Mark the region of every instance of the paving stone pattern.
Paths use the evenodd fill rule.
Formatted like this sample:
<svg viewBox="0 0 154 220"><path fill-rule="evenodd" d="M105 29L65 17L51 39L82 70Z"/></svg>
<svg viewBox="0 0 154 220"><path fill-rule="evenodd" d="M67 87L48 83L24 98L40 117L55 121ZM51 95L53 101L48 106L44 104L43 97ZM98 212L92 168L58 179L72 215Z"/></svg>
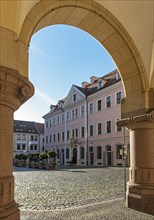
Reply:
<svg viewBox="0 0 154 220"><path fill-rule="evenodd" d="M116 219L120 220L125 219L152 220L153 218L149 215L125 208L123 199L124 197L124 177L123 168L81 168L63 169L59 168L55 171L40 170L36 170L28 168L15 168L14 174L15 178L15 199L20 204L21 214L21 219L24 220L62 220L87 220ZM128 178L128 168L127 170L127 180Z"/></svg>

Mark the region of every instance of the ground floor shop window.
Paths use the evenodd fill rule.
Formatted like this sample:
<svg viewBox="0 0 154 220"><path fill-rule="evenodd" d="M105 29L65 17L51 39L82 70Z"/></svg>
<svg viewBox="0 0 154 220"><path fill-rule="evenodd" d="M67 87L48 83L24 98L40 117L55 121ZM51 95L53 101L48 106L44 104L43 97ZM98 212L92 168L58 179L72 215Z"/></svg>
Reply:
<svg viewBox="0 0 154 220"><path fill-rule="evenodd" d="M101 146L97 146L97 159L102 159L102 147Z"/></svg>
<svg viewBox="0 0 154 220"><path fill-rule="evenodd" d="M81 147L81 159L84 159L84 147Z"/></svg>
<svg viewBox="0 0 154 220"><path fill-rule="evenodd" d="M67 148L66 151L66 159L69 159L69 148Z"/></svg>

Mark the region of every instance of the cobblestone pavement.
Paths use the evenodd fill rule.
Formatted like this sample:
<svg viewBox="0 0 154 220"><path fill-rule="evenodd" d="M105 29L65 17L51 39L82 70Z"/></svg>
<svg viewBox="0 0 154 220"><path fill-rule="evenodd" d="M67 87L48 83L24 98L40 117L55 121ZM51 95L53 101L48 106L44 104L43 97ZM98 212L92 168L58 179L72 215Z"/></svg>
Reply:
<svg viewBox="0 0 154 220"><path fill-rule="evenodd" d="M118 219L118 220L125 219L152 220L151 216L146 214L134 211L125 207L122 198L124 197L123 168L104 168L60 169L54 171L40 170L36 170L29 168L15 168L14 174L15 178L15 192L16 200L20 205L22 220L66 220L85 220ZM127 179L128 177L128 169L127 171Z"/></svg>

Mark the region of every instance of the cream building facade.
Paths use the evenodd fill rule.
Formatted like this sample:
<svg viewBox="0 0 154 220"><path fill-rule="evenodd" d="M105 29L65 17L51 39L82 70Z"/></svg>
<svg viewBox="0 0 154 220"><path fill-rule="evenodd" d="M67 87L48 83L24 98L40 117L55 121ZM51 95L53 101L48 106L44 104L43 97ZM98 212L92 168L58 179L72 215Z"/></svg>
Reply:
<svg viewBox="0 0 154 220"><path fill-rule="evenodd" d="M121 122L117 122L122 126L126 126L130 131L130 174L129 181L127 185L127 195L126 203L128 207L141 211L149 213L154 213L153 207L154 201L154 146L154 60L154 4L153 0L146 1L133 1L125 0L121 1L83 0L35 0L27 1L9 0L5 1L1 0L0 15L0 39L0 121L0 218L7 220L15 220L20 219L20 212L18 206L14 200L14 180L12 172L13 129L13 113L32 96L34 92L34 88L28 79L28 49L32 35L44 27L55 24L68 24L82 29L86 31L99 41L106 49L114 60L121 75L122 81L124 88L124 98L122 101Z"/></svg>
<svg viewBox="0 0 154 220"><path fill-rule="evenodd" d="M129 164L129 134L128 130L125 130L125 135L122 127L118 128L116 124L121 117L121 98L124 96L122 83L118 71L116 70L102 77L91 76L90 82L83 82L82 87L74 85L73 84L67 96L63 99L58 101L57 105L51 105L50 110L43 118L45 119L45 151L54 150L57 154L57 163L60 164L70 165L71 164L81 166L87 165L94 166L92 165L109 166L124 166L121 153L122 147L125 143L128 152L127 161L127 167Z"/></svg>

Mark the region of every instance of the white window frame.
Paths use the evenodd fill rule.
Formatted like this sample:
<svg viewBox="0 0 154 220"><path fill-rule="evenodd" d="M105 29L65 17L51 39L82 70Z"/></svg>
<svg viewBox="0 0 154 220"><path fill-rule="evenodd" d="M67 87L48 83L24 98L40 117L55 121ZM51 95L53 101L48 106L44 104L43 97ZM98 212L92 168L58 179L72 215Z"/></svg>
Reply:
<svg viewBox="0 0 154 220"><path fill-rule="evenodd" d="M83 117L85 116L85 106L84 105L80 107L80 116ZM82 116L82 107L84 109L83 114Z"/></svg>
<svg viewBox="0 0 154 220"><path fill-rule="evenodd" d="M77 98L77 94L75 92L72 97L72 102L76 102ZM74 99L75 96L75 101Z"/></svg>
<svg viewBox="0 0 154 220"><path fill-rule="evenodd" d="M115 93L115 106L119 106L121 103L121 101L118 105L117 102L117 94L121 92L121 100L122 98L122 90L121 90Z"/></svg>
<svg viewBox="0 0 154 220"><path fill-rule="evenodd" d="M94 112L94 103L92 102L90 103L89 104L89 114L93 114ZM90 112L91 107L90 109L90 107L92 103L93 107L93 112Z"/></svg>
<svg viewBox="0 0 154 220"><path fill-rule="evenodd" d="M112 120L106 120L105 123L105 132L106 134L111 134L112 132ZM111 132L109 133L107 131L107 122L110 121L111 121Z"/></svg>
<svg viewBox="0 0 154 220"><path fill-rule="evenodd" d="M97 112L101 112L102 111L102 99L100 99L96 101ZM101 109L99 111L98 108L98 102L101 101Z"/></svg>
<svg viewBox="0 0 154 220"><path fill-rule="evenodd" d="M97 125L96 128L96 134L98 135L102 135L102 122L99 122L95 125ZM101 134L98 134L98 124L101 124Z"/></svg>
<svg viewBox="0 0 154 220"><path fill-rule="evenodd" d="M112 106L112 95L109 95L105 97L105 107L106 109L110 109ZM110 97L111 97L111 106L109 107L107 107L107 98Z"/></svg>

